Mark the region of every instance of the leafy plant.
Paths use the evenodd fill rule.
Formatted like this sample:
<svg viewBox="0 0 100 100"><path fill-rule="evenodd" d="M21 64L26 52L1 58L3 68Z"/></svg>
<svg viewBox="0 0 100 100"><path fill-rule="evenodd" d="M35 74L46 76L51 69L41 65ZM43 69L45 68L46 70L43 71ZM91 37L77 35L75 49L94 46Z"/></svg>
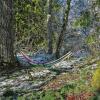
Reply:
<svg viewBox="0 0 100 100"><path fill-rule="evenodd" d="M77 28L84 27L82 28L89 26L91 21L90 14L90 12L88 11L83 11L81 14L80 18L76 19L73 24L74 27L79 27Z"/></svg>
<svg viewBox="0 0 100 100"><path fill-rule="evenodd" d="M93 76L92 82L92 86L98 90L99 89L100 91L100 68L98 68L95 72Z"/></svg>
<svg viewBox="0 0 100 100"><path fill-rule="evenodd" d="M44 95L41 100L55 100L56 98L54 94L54 91L48 90L50 91L46 91L45 93L45 97Z"/></svg>
<svg viewBox="0 0 100 100"><path fill-rule="evenodd" d="M89 35L86 39L86 43L91 44L93 44L94 43L96 39L94 35Z"/></svg>

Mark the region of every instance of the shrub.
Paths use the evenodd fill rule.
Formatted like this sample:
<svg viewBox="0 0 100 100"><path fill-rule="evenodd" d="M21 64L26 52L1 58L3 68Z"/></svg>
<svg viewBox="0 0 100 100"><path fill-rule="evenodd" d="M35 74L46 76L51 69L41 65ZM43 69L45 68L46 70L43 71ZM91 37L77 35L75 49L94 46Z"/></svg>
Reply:
<svg viewBox="0 0 100 100"><path fill-rule="evenodd" d="M100 90L100 68L98 68L94 73L92 81L92 85L95 89L96 87L96 90Z"/></svg>

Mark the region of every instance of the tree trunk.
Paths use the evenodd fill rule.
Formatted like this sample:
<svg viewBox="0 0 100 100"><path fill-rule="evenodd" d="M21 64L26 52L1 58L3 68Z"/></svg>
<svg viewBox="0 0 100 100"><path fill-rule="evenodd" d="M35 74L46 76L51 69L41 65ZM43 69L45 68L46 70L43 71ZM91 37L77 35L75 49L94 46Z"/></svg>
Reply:
<svg viewBox="0 0 100 100"><path fill-rule="evenodd" d="M53 30L52 32L52 0L48 0L48 13L47 20L48 34L48 54L52 54L53 50L52 43L53 40L52 39Z"/></svg>
<svg viewBox="0 0 100 100"><path fill-rule="evenodd" d="M57 43L56 54L56 58L59 58L60 56L60 51L63 41L64 35L66 31L66 27L68 22L68 18L70 9L71 0L67 0L66 8L65 9L65 13L63 19L63 23L60 35L59 36Z"/></svg>
<svg viewBox="0 0 100 100"><path fill-rule="evenodd" d="M14 49L13 45L14 43L14 33L12 32L13 30L12 31L13 24L13 20L12 22L13 18L12 5L13 4L12 1L14 0L0 0L0 61L2 61L8 63L14 63L15 59L14 61L14 51L13 53Z"/></svg>

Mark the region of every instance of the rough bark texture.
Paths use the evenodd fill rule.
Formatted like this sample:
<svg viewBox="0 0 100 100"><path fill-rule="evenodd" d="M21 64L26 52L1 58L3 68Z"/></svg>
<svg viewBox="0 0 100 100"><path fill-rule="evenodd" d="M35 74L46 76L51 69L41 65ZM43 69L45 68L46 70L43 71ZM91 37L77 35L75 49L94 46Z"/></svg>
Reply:
<svg viewBox="0 0 100 100"><path fill-rule="evenodd" d="M12 18L13 20L13 15L12 11L13 13L12 8L13 0L0 0L0 61L2 62L13 63L14 61L14 55L13 51L14 47L13 49L14 39L14 33L12 31L13 23Z"/></svg>
<svg viewBox="0 0 100 100"><path fill-rule="evenodd" d="M47 20L48 24L47 22L48 32L48 53L51 54L52 54L53 50L52 43L52 33L53 35L52 26L52 0L48 0L48 15Z"/></svg>
<svg viewBox="0 0 100 100"><path fill-rule="evenodd" d="M59 36L57 43L56 54L56 58L59 58L60 56L60 51L63 41L64 35L66 31L66 27L68 22L68 18L70 9L70 6L71 0L67 0L67 3L64 16L63 19L63 23L60 35Z"/></svg>

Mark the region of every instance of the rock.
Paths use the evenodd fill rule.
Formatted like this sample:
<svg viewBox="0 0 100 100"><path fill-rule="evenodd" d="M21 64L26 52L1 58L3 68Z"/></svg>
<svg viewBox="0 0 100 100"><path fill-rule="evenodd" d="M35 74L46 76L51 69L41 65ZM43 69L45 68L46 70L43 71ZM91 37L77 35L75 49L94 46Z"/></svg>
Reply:
<svg viewBox="0 0 100 100"><path fill-rule="evenodd" d="M24 90L28 90L32 88L32 83L28 82L23 82L16 88L19 89Z"/></svg>
<svg viewBox="0 0 100 100"><path fill-rule="evenodd" d="M6 78L7 77L1 76L0 78L0 82L4 81Z"/></svg>
<svg viewBox="0 0 100 100"><path fill-rule="evenodd" d="M6 79L5 81L0 82L0 87L9 87L14 85L14 80L10 79Z"/></svg>
<svg viewBox="0 0 100 100"><path fill-rule="evenodd" d="M19 80L20 80L24 81L29 79L29 76L25 75L23 75L16 78Z"/></svg>
<svg viewBox="0 0 100 100"><path fill-rule="evenodd" d="M21 75L25 72L20 71L22 72L14 72L12 75L12 77L16 77Z"/></svg>
<svg viewBox="0 0 100 100"><path fill-rule="evenodd" d="M7 89L3 87L1 88L0 89L0 98L6 90Z"/></svg>
<svg viewBox="0 0 100 100"><path fill-rule="evenodd" d="M92 70L96 69L98 64L92 64L91 67L91 69L94 69Z"/></svg>
<svg viewBox="0 0 100 100"><path fill-rule="evenodd" d="M10 88L13 89L11 90L17 91L21 90L22 91L31 89L31 86L29 82L22 82L20 83L18 84L20 85L16 85Z"/></svg>
<svg viewBox="0 0 100 100"><path fill-rule="evenodd" d="M18 87L22 82L23 81L16 80L12 83L14 83L14 87Z"/></svg>
<svg viewBox="0 0 100 100"><path fill-rule="evenodd" d="M19 90L23 91L27 91L40 90L41 88L41 87L46 83L41 81L33 83L31 82L25 82L25 81L21 83L17 86L12 87L11 89L14 91L19 91Z"/></svg>
<svg viewBox="0 0 100 100"><path fill-rule="evenodd" d="M8 84L4 81L2 82L0 82L0 87L6 86Z"/></svg>
<svg viewBox="0 0 100 100"><path fill-rule="evenodd" d="M49 73L50 75L50 71L48 70L43 70L39 72L37 72L33 73L35 72L30 72L31 76L36 77L34 78L46 77Z"/></svg>
<svg viewBox="0 0 100 100"><path fill-rule="evenodd" d="M0 97L4 95L2 94L5 92L0 92Z"/></svg>
<svg viewBox="0 0 100 100"><path fill-rule="evenodd" d="M5 80L7 85L14 85L13 81L14 83L14 80L12 79L7 79L9 80Z"/></svg>
<svg viewBox="0 0 100 100"><path fill-rule="evenodd" d="M61 70L65 71L73 69L73 67L71 63L66 61L61 61L63 62L60 62L54 65L53 68L54 69Z"/></svg>
<svg viewBox="0 0 100 100"><path fill-rule="evenodd" d="M44 85L46 83L41 81L39 82L34 83L33 88L33 89L37 89Z"/></svg>

